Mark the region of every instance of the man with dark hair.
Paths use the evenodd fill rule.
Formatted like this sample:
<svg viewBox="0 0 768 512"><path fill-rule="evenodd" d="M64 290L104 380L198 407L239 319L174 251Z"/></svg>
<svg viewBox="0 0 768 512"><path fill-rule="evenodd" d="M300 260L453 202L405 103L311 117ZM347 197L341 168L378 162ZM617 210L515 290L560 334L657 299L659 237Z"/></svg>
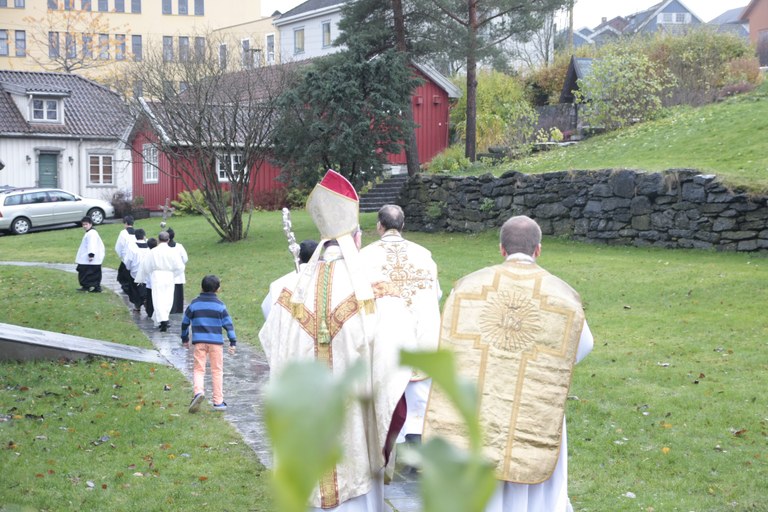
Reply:
<svg viewBox="0 0 768 512"><path fill-rule="evenodd" d="M299 270L290 272L274 281L270 284L268 293L261 304L262 311L265 319L267 318L272 307L276 301L284 287L293 285L298 278L299 274L311 257L317 246L317 242L313 240L304 240L300 243L299 260Z"/></svg>
<svg viewBox="0 0 768 512"><path fill-rule="evenodd" d="M121 263L120 263L117 274L117 279L124 293L130 295L131 284L133 281L125 263L125 257L130 246L135 242L134 217L130 215L123 216L124 229L120 231L115 246L115 251Z"/></svg>
<svg viewBox="0 0 768 512"><path fill-rule="evenodd" d="M484 452L495 466L499 486L484 510L490 512L572 512L567 489L567 438L564 415L573 366L591 351L594 341L586 323L580 296L569 285L537 265L535 260L541 253L541 230L534 220L525 216L515 216L505 222L500 231L500 252L505 262L473 272L457 281L444 306L439 348L453 351L460 375L474 382L480 397L480 420L485 436ZM425 436L440 435L456 446L468 446L463 426L443 391L432 388L425 424Z"/></svg>
<svg viewBox="0 0 768 512"><path fill-rule="evenodd" d="M382 279L390 281L397 285L416 326L417 350L426 351L435 350L438 344L440 321L439 300L441 296L441 291L437 277L437 267L429 250L413 242L404 239L402 233L405 223L404 212L399 205L390 204L382 206L378 213L377 230L381 238L361 250L361 257L368 268ZM418 444L422 434L425 410L431 384L431 380L425 375L415 371L406 390L407 414L406 422L398 440Z"/></svg>
<svg viewBox="0 0 768 512"><path fill-rule="evenodd" d="M97 293L101 292L102 269L102 265L105 255L105 247L98 233L93 227L93 223L90 217L86 216L81 219L81 224L85 232L77 253L75 261L77 265L78 278L80 287L77 291Z"/></svg>
<svg viewBox="0 0 768 512"><path fill-rule="evenodd" d="M326 365L335 377L341 377L350 368L362 362L367 376L358 384L365 392L365 399L350 401L346 409L346 418L340 434L346 455L318 483L311 495L309 511L383 510L383 472L395 438L404 418L404 405L401 401L411 371L398 365L399 349L412 347L415 335L404 304L391 283L381 283L373 276L366 273L359 252L361 234L358 222L359 197L347 179L333 171L329 171L308 197L307 208L320 233L321 239L316 250L293 284L283 288L259 335L270 367L270 376L277 376L290 362L314 360Z"/></svg>
<svg viewBox="0 0 768 512"><path fill-rule="evenodd" d="M179 253L168 246L169 236L165 231L159 233L157 247L151 250L144 259L137 274L135 281L141 283L151 282L151 291L154 310L152 318L156 325L160 328L161 332L167 332L169 325L169 317L173 302L176 276L186 268Z"/></svg>
<svg viewBox="0 0 768 512"><path fill-rule="evenodd" d="M181 340L184 348L189 349L190 333L194 350L193 379L194 395L189 407L189 413L197 412L204 398L204 384L206 361L210 363L214 411L225 411L227 407L223 393L223 335L222 331L226 331L229 342L229 355L235 355L237 341L232 320L225 305L217 296L220 289L220 279L214 275L206 275L201 282L202 293L189 304L183 316L181 328Z"/></svg>

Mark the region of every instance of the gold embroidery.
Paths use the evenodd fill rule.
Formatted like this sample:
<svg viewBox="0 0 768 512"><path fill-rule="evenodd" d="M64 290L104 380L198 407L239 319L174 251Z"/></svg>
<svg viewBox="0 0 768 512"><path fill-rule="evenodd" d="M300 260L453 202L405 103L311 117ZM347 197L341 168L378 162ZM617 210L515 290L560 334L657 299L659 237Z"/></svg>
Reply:
<svg viewBox="0 0 768 512"><path fill-rule="evenodd" d="M413 264L408 261L407 247L405 243L399 242L380 242L380 245L384 251L385 255L385 263L382 267L382 273L387 276L394 283L400 287L401 291L401 296L405 301L409 308L412 304L413 298L419 290L433 289L433 279L429 272L425 269L416 268Z"/></svg>
<svg viewBox="0 0 768 512"><path fill-rule="evenodd" d="M376 299L384 297L401 297L401 289L396 283L387 281L379 281L372 285L373 292Z"/></svg>
<svg viewBox="0 0 768 512"><path fill-rule="evenodd" d="M303 304L292 304L291 302L292 292L284 287L278 299L277 304L289 311L299 323L303 330L315 340L316 322L315 315L310 312ZM299 310L298 314L293 314L295 309Z"/></svg>
<svg viewBox="0 0 768 512"><path fill-rule="evenodd" d="M479 319L480 339L489 343L499 349L511 352L520 352L532 348L538 334L541 329L541 320L538 310L531 299L518 292L509 293L505 290L500 290L496 296L488 299L484 310Z"/></svg>

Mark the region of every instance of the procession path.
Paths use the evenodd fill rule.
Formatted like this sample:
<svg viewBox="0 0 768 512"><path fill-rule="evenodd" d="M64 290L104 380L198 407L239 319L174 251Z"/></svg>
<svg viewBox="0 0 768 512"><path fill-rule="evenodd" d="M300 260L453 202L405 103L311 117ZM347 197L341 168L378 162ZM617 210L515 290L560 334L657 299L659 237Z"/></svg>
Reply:
<svg viewBox="0 0 768 512"><path fill-rule="evenodd" d="M225 393L228 410L224 413L225 417L237 430L265 466L272 467L272 456L261 415L262 405L262 389L269 376L269 368L263 354L253 346L243 343L238 345L237 355L231 356L225 353L224 373ZM192 377L192 353L181 346L179 335L182 314L171 315L171 329L164 333L155 328L153 322L143 313L132 313L136 324L168 362L183 373L191 383ZM388 512L417 512L421 510L417 481L406 475L396 472L393 482L385 487L385 500ZM134 308L123 293L114 269L103 268L102 288L112 291L122 297L127 307ZM75 264L61 264L26 262L0 262L4 265L37 266L76 273ZM211 390L210 375L207 371L205 389Z"/></svg>

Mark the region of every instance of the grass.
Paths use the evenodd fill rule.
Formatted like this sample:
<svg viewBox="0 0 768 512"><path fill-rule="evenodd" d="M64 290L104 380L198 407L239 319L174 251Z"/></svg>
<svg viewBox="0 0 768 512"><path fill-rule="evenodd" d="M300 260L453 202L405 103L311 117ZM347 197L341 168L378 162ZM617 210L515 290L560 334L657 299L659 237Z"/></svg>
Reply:
<svg viewBox="0 0 768 512"><path fill-rule="evenodd" d="M568 404L570 495L576 511L766 511L764 479L768 466L768 399L763 392L767 378L768 321L763 309L768 300L768 259L745 254L611 247L545 239L540 264L568 281L581 293L596 344L593 353L576 368ZM206 502L209 510L271 510L266 473L228 425L218 416L185 414L191 386L172 369L100 360L70 364L52 363L0 364L0 414L15 418L0 424L0 465L5 468L0 503L17 503L38 510L100 510L108 503L113 510L186 509ZM213 271L223 278L222 298L231 310L240 341L258 346L257 332L263 322L259 306L270 281L291 268L278 212L256 214L249 239L237 244L220 244L201 218L172 219L177 236L189 252L187 300L195 296L201 275ZM0 280L10 306L0 310L0 320L114 341L146 343L131 322L127 308L108 294L76 294L76 276L43 269L0 266ZM474 235L408 233L408 237L430 248L438 265L444 297L458 277L499 260L497 233L487 232ZM70 229L0 238L2 259L71 262L83 231ZM317 237L305 212L294 213L296 239ZM108 247L114 244L119 225L98 227ZM362 215L366 241L374 240L375 215ZM155 218L138 224L154 234ZM110 440L97 446L92 443L106 434ZM213 497L226 492L226 504ZM92 321L95 310L103 321ZM113 253L107 265L116 267Z"/></svg>
<svg viewBox="0 0 768 512"><path fill-rule="evenodd" d="M691 168L718 175L730 186L756 192L768 192L768 125L764 122L768 113L768 79L753 92L697 108L681 107L671 109L665 117L587 139L573 146L547 151L501 166L494 170L495 174L510 170L532 173L579 169L588 170L615 168L628 168L649 171L660 171L675 168Z"/></svg>

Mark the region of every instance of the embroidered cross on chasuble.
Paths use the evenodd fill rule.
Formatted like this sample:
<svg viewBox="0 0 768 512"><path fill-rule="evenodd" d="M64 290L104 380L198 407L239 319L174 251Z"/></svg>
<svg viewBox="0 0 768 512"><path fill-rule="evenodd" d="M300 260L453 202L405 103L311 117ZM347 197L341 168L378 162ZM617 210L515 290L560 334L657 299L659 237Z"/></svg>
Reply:
<svg viewBox="0 0 768 512"><path fill-rule="evenodd" d="M497 479L511 482L533 484L546 480L553 472L558 458L566 400L584 318L579 295L566 283L534 264L508 261L502 264L480 270L459 280L444 306L440 338L440 348L454 351L459 373L476 384L479 396L480 418L484 434L484 454L495 464ZM459 447L468 448L463 420L439 389L434 386L430 394L424 436L440 435Z"/></svg>

